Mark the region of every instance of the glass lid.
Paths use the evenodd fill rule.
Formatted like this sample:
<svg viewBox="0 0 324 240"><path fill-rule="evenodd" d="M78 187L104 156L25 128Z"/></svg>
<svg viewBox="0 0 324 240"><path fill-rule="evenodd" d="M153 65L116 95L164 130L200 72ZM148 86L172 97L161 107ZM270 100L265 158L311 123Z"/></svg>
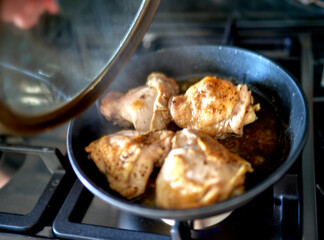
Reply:
<svg viewBox="0 0 324 240"><path fill-rule="evenodd" d="M19 134L34 133L55 126L72 118L92 104L105 90L118 74L134 52L148 28L157 10L160 0L84 0L80 1L72 0L37 0L38 5L27 6L28 2L35 2L35 0L1 0L0 45L1 50L0 63L0 128ZM36 11L31 17L26 14ZM23 22L25 16L27 23Z"/></svg>

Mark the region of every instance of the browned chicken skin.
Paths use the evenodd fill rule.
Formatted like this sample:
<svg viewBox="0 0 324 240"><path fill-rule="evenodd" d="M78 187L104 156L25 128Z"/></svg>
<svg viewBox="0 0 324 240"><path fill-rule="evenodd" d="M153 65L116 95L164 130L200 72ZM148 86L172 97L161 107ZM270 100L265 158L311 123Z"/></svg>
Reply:
<svg viewBox="0 0 324 240"><path fill-rule="evenodd" d="M171 97L169 104L169 109L173 120L180 128L191 128L196 129L218 138L225 137L230 134L243 135L243 126L250 123L258 119L254 111L260 107L259 105L253 106L253 99L246 85L238 85L236 86L230 82L216 77L207 76L189 88L184 95Z"/></svg>
<svg viewBox="0 0 324 240"><path fill-rule="evenodd" d="M128 199L134 198L144 193L149 178L153 170L154 166L160 167L162 164L165 157L171 149L171 140L174 135L172 131L165 130L161 131L153 131L141 134L140 132L133 130L124 130L112 135L106 136L92 142L84 149L90 154L90 158L94 161L101 173L105 174L109 183L111 189L116 191Z"/></svg>
<svg viewBox="0 0 324 240"><path fill-rule="evenodd" d="M133 125L136 130L126 130L98 139L85 148L101 172L106 175L110 188L116 191L128 199L136 198L145 192L146 186L154 167L161 167L156 183L156 203L158 207L179 209L205 206L241 194L244 190L245 174L253 171L250 163L228 150L212 137L223 138L231 134L243 135L243 126L257 120L255 112L260 108L259 104L253 106L253 98L246 85L235 85L228 81L214 77L208 76L190 87L184 95L176 96L179 92L179 88L174 80L160 73L153 73L148 76L146 85L130 90L126 94L118 92L110 92L104 97L100 108L101 112L108 120L112 120L120 125L129 127ZM184 129L175 133L166 129L171 119L180 127Z"/></svg>
<svg viewBox="0 0 324 240"><path fill-rule="evenodd" d="M179 90L178 86L174 80L161 73L153 73L148 76L146 85L131 90L125 94L118 92L110 92L103 98L100 108L101 113L109 120L113 120L120 125L129 127L133 125L137 131L147 131L157 129L161 130L166 128L170 121L171 117L168 108L168 101L171 96L178 94Z"/></svg>
<svg viewBox="0 0 324 240"><path fill-rule="evenodd" d="M241 194L244 190L245 174L253 171L251 164L228 150L216 140L209 136L192 129L185 129L176 133L172 140L172 149L166 158L157 178L156 187L156 205L162 208L175 209L181 209L199 207L209 205L216 202L224 200L235 195Z"/></svg>

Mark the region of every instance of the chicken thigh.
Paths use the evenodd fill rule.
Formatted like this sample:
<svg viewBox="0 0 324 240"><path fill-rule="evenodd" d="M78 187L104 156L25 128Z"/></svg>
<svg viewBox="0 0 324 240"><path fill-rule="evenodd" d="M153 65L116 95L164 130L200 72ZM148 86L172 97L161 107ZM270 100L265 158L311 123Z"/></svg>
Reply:
<svg viewBox="0 0 324 240"><path fill-rule="evenodd" d="M168 108L168 101L171 96L178 94L179 90L177 83L172 79L161 73L151 73L147 79L146 85L130 90L125 94L118 92L110 92L103 98L100 108L101 113L109 120L113 120L120 125L128 127L134 125L135 129L139 131L147 131L157 129L161 130L166 128L170 121L171 117Z"/></svg>
<svg viewBox="0 0 324 240"><path fill-rule="evenodd" d="M158 207L170 209L182 209L191 208L209 205L216 202L221 201L236 195L243 193L246 173L254 171L251 164L237 155L228 150L215 139L206 134L197 131L192 129L184 129L176 133L172 140L172 148L170 152L167 156L157 178L156 185L156 203Z"/></svg>
<svg viewBox="0 0 324 240"><path fill-rule="evenodd" d="M171 140L174 135L172 131L165 130L159 131L158 130L149 132L142 134L134 130L124 130L112 135L104 136L90 143L85 149L89 154L90 158L95 162L100 172L106 175L110 188L116 191L128 199L134 198L144 193L149 178L155 166L159 168L162 164L165 157L171 149Z"/></svg>
<svg viewBox="0 0 324 240"><path fill-rule="evenodd" d="M236 86L229 81L215 77L207 76L189 88L184 95L175 96L170 99L169 105L170 113L174 122L181 128L193 128L218 138L223 138L230 134L243 135L243 126L253 122L258 118L254 112L260 108L259 104L253 106L253 98L246 85L242 85L240 84Z"/></svg>

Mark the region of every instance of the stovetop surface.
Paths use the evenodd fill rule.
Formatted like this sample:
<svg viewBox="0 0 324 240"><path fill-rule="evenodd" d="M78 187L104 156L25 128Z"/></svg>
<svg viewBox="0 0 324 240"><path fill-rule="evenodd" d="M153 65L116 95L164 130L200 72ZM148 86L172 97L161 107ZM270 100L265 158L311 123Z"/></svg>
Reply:
<svg viewBox="0 0 324 240"><path fill-rule="evenodd" d="M310 136L314 143L313 151L306 150L308 155L302 154L281 181L268 189L243 207L233 211L225 220L207 231L191 231L192 238L199 239L240 239L244 236L250 239L298 239L316 235L308 234L304 227L308 225L304 217L309 215L304 208L303 170L306 158L314 162L315 177L313 186L317 203L315 207L316 213L311 214L311 218L315 216L318 232L318 239L324 238L324 233L321 227L324 221L324 180L321 174L324 168L321 158L324 154L324 121L321 111L324 107L324 9L313 4L305 5L293 0L279 1L251 1L247 2L237 1L209 0L205 1L182 0L175 4L170 1L163 1L159 11L136 53L158 50L162 48L186 45L217 44L233 45L261 53L287 69L303 86L309 101L311 117ZM16 176L8 183L0 188L0 226L3 222L18 226L7 229L2 225L0 232L0 239L63 238L91 238L129 239L129 234L135 239L152 239L152 237L169 240L171 227L161 220L153 220L128 214L106 204L86 190L76 178L67 161L65 141L67 128L67 124L48 132L30 137L1 137L1 142L8 146L15 145L32 147L36 145L36 154L5 150L1 156L0 166L6 168L6 174ZM291 182L296 191L290 192L289 199L283 197L282 189ZM44 153L49 153L51 157L44 157ZM4 155L13 161L4 160ZM145 232L144 236L138 233ZM55 149L59 149L59 154Z"/></svg>

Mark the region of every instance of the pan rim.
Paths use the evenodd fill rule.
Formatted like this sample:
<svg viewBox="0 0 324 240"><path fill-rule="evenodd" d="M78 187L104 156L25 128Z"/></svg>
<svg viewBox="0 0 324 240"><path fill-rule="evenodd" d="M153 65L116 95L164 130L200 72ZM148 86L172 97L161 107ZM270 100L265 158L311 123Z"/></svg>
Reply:
<svg viewBox="0 0 324 240"><path fill-rule="evenodd" d="M306 114L303 120L303 124L304 128L298 141L295 148L290 150L287 158L270 176L250 189L246 190L243 194L208 206L189 209L163 209L150 207L132 203L124 199L113 196L103 189L101 188L86 175L74 157L72 145L72 131L75 121L74 119L69 123L67 134L67 149L68 157L74 171L81 182L90 192L104 201L122 210L134 214L152 218L162 218L180 220L186 220L195 219L213 216L235 209L247 203L278 181L284 175L297 159L301 152L307 140L308 134L308 127L309 121L308 106L305 95L301 87L294 77L287 71L276 63L258 53L252 51L237 47L218 45L200 45L198 46L189 46L170 48L157 51L158 52L171 51L175 49L182 49L187 50L192 49L213 48L217 48L221 51L225 50L236 51L242 51L245 53L252 55L278 67L280 71L288 77L296 90L298 90L299 97L303 104L303 110Z"/></svg>

